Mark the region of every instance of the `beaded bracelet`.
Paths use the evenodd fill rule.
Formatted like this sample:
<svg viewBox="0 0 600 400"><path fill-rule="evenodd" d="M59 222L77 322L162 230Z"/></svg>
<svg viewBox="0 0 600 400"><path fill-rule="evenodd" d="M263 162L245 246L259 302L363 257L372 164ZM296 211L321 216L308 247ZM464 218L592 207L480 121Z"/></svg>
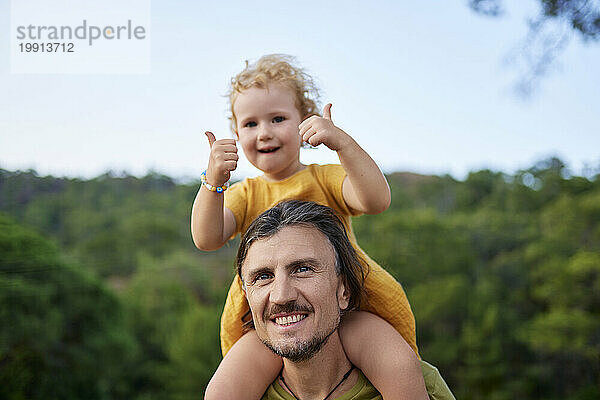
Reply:
<svg viewBox="0 0 600 400"><path fill-rule="evenodd" d="M221 193L228 189L229 185L229 182L226 182L224 185L220 186L213 186L206 182L206 170L200 175L202 185L203 185L210 191L214 192Z"/></svg>

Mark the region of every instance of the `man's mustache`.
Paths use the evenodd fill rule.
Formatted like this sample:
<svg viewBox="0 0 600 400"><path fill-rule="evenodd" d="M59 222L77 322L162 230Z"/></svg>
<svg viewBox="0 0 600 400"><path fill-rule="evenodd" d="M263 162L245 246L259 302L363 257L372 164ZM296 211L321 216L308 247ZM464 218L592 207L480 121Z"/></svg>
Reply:
<svg viewBox="0 0 600 400"><path fill-rule="evenodd" d="M314 310L311 305L305 304L301 304L295 301L291 301L283 304L273 304L270 308L265 310L263 314L263 320L269 320L273 319L275 315L282 313L290 314L296 312L311 312Z"/></svg>

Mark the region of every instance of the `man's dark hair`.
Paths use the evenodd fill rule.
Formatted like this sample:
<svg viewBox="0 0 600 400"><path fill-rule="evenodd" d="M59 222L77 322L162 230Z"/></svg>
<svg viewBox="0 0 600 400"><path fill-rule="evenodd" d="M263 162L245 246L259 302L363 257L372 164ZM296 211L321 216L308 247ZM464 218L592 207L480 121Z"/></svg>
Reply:
<svg viewBox="0 0 600 400"><path fill-rule="evenodd" d="M364 263L349 241L345 227L340 219L331 208L309 201L289 200L280 203L258 216L251 224L241 239L236 259L237 274L242 279L241 269L249 249L254 241L271 237L285 227L298 225L316 228L328 239L334 250L336 258L336 274L341 277L349 292L349 305L344 311L351 311L359 308L361 298L363 294L365 273Z"/></svg>

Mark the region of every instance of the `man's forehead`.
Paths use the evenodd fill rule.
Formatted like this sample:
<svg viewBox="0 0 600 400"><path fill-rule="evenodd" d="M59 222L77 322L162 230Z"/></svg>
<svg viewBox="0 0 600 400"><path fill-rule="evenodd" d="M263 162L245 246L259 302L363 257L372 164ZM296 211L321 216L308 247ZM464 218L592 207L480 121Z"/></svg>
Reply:
<svg viewBox="0 0 600 400"><path fill-rule="evenodd" d="M317 229L311 226L297 225L291 225L283 228L270 237L258 240L252 243L248 250L246 257L242 266L242 273L251 268L256 268L273 267L277 265L285 265L290 264L297 260L310 259L318 260L321 265L335 265L335 252L327 237Z"/></svg>

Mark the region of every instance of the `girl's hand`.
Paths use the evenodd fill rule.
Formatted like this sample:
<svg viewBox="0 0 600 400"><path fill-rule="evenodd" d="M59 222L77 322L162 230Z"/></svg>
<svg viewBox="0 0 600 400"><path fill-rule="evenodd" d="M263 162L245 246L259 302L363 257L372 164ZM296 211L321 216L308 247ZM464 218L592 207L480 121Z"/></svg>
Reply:
<svg viewBox="0 0 600 400"><path fill-rule="evenodd" d="M234 139L224 139L216 140L214 134L208 131L206 133L210 148L210 154L206 177L207 183L214 186L223 186L230 178L231 172L235 170L237 166L238 155L237 154L237 147Z"/></svg>
<svg viewBox="0 0 600 400"><path fill-rule="evenodd" d="M339 128L335 126L331 118L331 111L332 104L328 103L323 110L323 117L316 116L312 116L304 120L299 126L299 134L303 140L313 146L317 146L323 144L332 150L339 151L354 141L349 135Z"/></svg>

